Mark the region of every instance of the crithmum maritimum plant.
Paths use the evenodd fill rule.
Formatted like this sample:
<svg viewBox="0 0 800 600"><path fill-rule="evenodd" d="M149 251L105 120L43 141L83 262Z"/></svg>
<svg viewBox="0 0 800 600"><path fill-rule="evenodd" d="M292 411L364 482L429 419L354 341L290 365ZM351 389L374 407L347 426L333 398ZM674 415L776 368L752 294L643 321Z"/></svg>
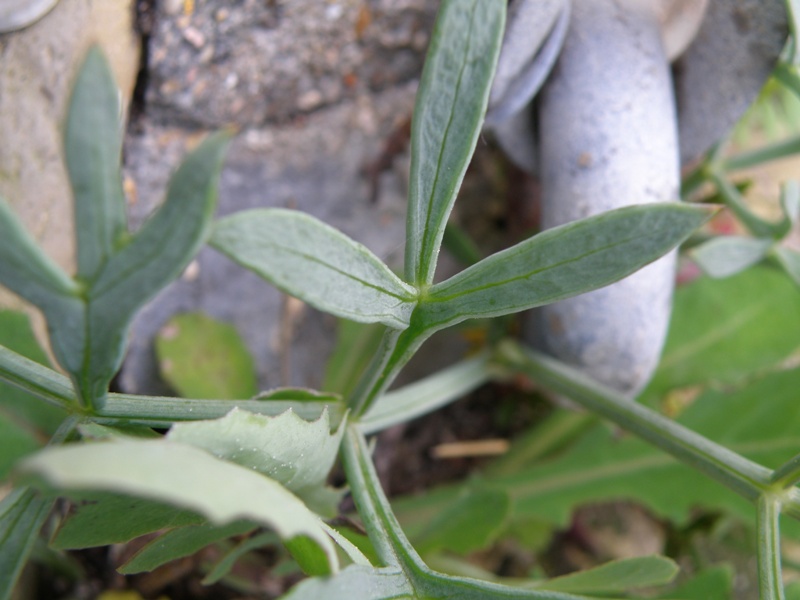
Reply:
<svg viewBox="0 0 800 600"><path fill-rule="evenodd" d="M629 207L547 231L481 261L443 282L433 280L445 226L479 135L504 25L505 1L443 1L419 89L412 130L412 158L405 269L401 278L366 248L310 216L282 209L260 209L213 221L217 181L229 135L214 134L193 151L171 179L164 205L134 234L127 230L118 160L121 144L116 90L100 52L91 50L76 81L65 130L65 154L75 202L78 268L74 276L66 274L41 252L6 205L0 203L0 282L45 313L53 352L66 376L0 347L0 378L60 410L61 424L46 448L21 460L15 470L15 487L0 504L0 596L7 599L57 496L92 499L60 524L51 543L61 549L121 542L169 527L174 535L135 556L119 569L125 574L149 570L187 551L175 538L191 533L195 544L243 535L253 548L279 539L310 578L291 589L288 598L579 598L601 590L630 564L593 573L588 581L498 582L445 574L428 566L401 530L377 478L367 440L368 435L444 404L501 371L524 372L724 484L758 505L759 549L763 598L781 597L777 523L779 512L799 516L796 461L772 472L657 414L594 384L562 365L508 342L409 388L386 391L405 364L432 333L468 319L508 315L601 287L628 275L671 250L708 218L711 209L674 203ZM379 349L349 397L282 390L244 401L161 398L109 393L108 386L121 362L129 322L141 305L181 272L205 242L295 297L335 316L384 327ZM332 524L343 492L325 485L337 451L367 537L350 536ZM650 558L643 563L643 575L625 580L633 587L667 581L676 570L667 558ZM224 578L233 561L221 561L207 576L208 583Z"/></svg>

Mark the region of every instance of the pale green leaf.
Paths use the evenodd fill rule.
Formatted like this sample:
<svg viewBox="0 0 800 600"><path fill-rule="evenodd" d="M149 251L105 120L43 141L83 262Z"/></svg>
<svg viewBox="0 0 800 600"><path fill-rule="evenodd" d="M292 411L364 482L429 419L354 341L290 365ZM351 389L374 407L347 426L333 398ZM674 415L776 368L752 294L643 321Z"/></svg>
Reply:
<svg viewBox="0 0 800 600"><path fill-rule="evenodd" d="M504 29L505 2L473 0L442 1L431 40L418 92L412 121L409 205L407 221L406 280L423 287L432 281L446 223L468 164L474 151L481 128Z"/></svg>
<svg viewBox="0 0 800 600"><path fill-rule="evenodd" d="M76 283L69 277L42 251L4 200L0 197L0 284L31 303L45 310L49 308L53 310L59 309L63 303L69 304L69 300L78 296L79 289Z"/></svg>
<svg viewBox="0 0 800 600"><path fill-rule="evenodd" d="M271 532L263 532L244 539L221 558L213 567L202 581L203 585L211 585L216 583L228 574L239 559L246 554L254 550L264 547L276 544L278 541L275 535Z"/></svg>
<svg viewBox="0 0 800 600"><path fill-rule="evenodd" d="M237 521L224 525L218 526L207 523L180 527L167 532L150 541L118 569L119 573L126 575L151 571L171 561L192 555L209 545L226 539L230 537L247 534L257 528L256 524L246 521Z"/></svg>
<svg viewBox="0 0 800 600"><path fill-rule="evenodd" d="M65 161L74 196L75 222L78 226L77 247L77 274L83 281L91 281L114 252L126 233L127 223L120 167L122 140L122 115L119 101L120 93L115 84L111 70L100 49L94 45L88 52L81 67L71 95L64 134Z"/></svg>
<svg viewBox="0 0 800 600"><path fill-rule="evenodd" d="M402 329L407 327L416 299L416 291L402 281L368 249L315 218L300 212L282 209L259 209L241 212L221 220L215 226L210 244L233 260L258 274L283 291L298 298L320 310L345 318L364 323L379 322L391 327Z"/></svg>
<svg viewBox="0 0 800 600"><path fill-rule="evenodd" d="M426 327L438 329L470 318L493 317L525 310L599 288L622 278L663 255L686 238L711 215L707 208L670 203L626 207L548 230L479 262L446 281L432 287L421 302L415 317Z"/></svg>
<svg viewBox="0 0 800 600"><path fill-rule="evenodd" d="M781 273L773 269L757 266L728 279L716 280L704 277L676 290L673 314L662 360L652 381L641 397L649 402L659 398L669 389L693 385L714 383L737 384L766 369L774 367L800 348L800 308L797 287Z"/></svg>
<svg viewBox="0 0 800 600"><path fill-rule="evenodd" d="M256 395L258 391L256 370L252 355L234 326L213 319L201 313L188 313L175 316L162 327L155 340L155 348L161 375L179 395L189 398L208 398L249 399Z"/></svg>
<svg viewBox="0 0 800 600"><path fill-rule="evenodd" d="M706 274L715 278L725 278L740 272L757 263L767 256L773 244L772 239L759 239L740 236L721 236L713 239L691 250L690 255Z"/></svg>
<svg viewBox="0 0 800 600"><path fill-rule="evenodd" d="M328 475L336 458L344 429L343 424L332 434L327 410L317 421L307 422L291 411L272 417L250 413L234 408L227 416L216 420L176 424L167 435L168 439L202 448L220 458L264 474L283 485L307 503L314 510L332 517L342 494L324 486Z"/></svg>
<svg viewBox="0 0 800 600"><path fill-rule="evenodd" d="M327 556L332 569L336 570L337 560L333 544L320 525L319 519L295 496L278 483L248 468L216 458L204 450L170 440L113 440L106 442L83 443L47 449L22 461L20 470L57 489L68 491L106 491L132 495L170 504L199 513L218 526L240 520L252 520L272 528L286 541L301 535L311 538Z"/></svg>
<svg viewBox="0 0 800 600"><path fill-rule="evenodd" d="M0 503L0 600L8 600L11 596L16 582L32 550L42 526L53 504L53 500L40 497L34 491L27 488L17 488L8 493Z"/></svg>
<svg viewBox="0 0 800 600"><path fill-rule="evenodd" d="M379 398L361 419L359 425L363 433L374 433L396 424L407 421L432 411L470 392L491 378L491 371L488 353L482 353L399 389L388 392Z"/></svg>
<svg viewBox="0 0 800 600"><path fill-rule="evenodd" d="M574 593L596 594L621 593L636 588L664 585L672 581L679 571L678 565L671 559L661 556L648 556L614 560L597 567L525 586L530 588Z"/></svg>
<svg viewBox="0 0 800 600"><path fill-rule="evenodd" d="M786 272L797 285L800 285L800 252L787 247L780 246L775 248L774 252L779 262Z"/></svg>
<svg viewBox="0 0 800 600"><path fill-rule="evenodd" d="M129 322L141 306L181 273L206 240L217 199L217 184L229 138L228 134L220 133L209 137L187 157L171 179L165 202L128 243L110 257L101 268L88 293L85 331L61 320L49 319L54 350L60 362L73 376L86 403L90 405L105 397L108 385L118 369L121 361Z"/></svg>
<svg viewBox="0 0 800 600"><path fill-rule="evenodd" d="M413 587L400 567L373 568L360 565L351 565L334 576L326 578L311 578L300 583L290 590L283 600L353 600L356 589L360 600L386 600L418 598L414 591Z"/></svg>
<svg viewBox="0 0 800 600"><path fill-rule="evenodd" d="M193 512L159 502L117 494L95 494L77 501L68 515L60 524L51 543L55 548L69 550L124 543L143 535L164 529L200 524L205 521L201 516Z"/></svg>

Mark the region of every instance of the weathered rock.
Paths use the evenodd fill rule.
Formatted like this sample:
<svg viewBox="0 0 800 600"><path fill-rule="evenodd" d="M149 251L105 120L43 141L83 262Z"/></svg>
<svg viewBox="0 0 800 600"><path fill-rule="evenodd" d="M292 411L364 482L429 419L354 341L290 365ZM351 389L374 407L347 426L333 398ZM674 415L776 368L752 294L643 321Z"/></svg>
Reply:
<svg viewBox="0 0 800 600"><path fill-rule="evenodd" d="M234 123L241 126L256 126L285 121L299 115L396 86L419 77L436 5L422 0L370 0L338 0L330 3L313 0L271 1L244 0L236 3L215 0L204 2L162 2L157 5L149 52L148 116L161 123L180 123L192 126L217 127Z"/></svg>

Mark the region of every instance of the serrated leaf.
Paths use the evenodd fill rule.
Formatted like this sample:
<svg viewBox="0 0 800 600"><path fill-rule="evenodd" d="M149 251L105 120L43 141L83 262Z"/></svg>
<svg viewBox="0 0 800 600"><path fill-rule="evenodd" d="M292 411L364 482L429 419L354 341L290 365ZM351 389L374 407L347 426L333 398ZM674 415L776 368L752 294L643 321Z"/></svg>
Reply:
<svg viewBox="0 0 800 600"><path fill-rule="evenodd" d="M424 286L432 281L446 223L465 172L477 142L487 105L491 83L499 53L505 20L505 6L503 2L461 1L442 2L432 36L419 87L412 121L409 205L407 221L406 280Z"/></svg>
<svg viewBox="0 0 800 600"><path fill-rule="evenodd" d="M558 577L526 586L532 589L538 589L591 595L615 593L621 593L637 588L663 585L672 581L679 571L678 565L671 559L661 556L654 555L614 560L597 567Z"/></svg>
<svg viewBox="0 0 800 600"><path fill-rule="evenodd" d="M291 411L272 417L250 413L235 408L222 419L176 424L167 435L168 439L202 448L218 457L264 474L279 482L303 500L315 511L330 516L336 515L336 507L341 497L341 493L326 487L325 482L336 458L344 429L342 424L335 433L330 433L330 422L327 410L317 421L307 422Z"/></svg>
<svg viewBox="0 0 800 600"><path fill-rule="evenodd" d="M234 536L243 535L253 531L257 526L249 521L238 521L227 525L215 526L207 523L180 527L169 531L149 542L125 563L117 569L120 574L127 575L151 571L169 562L194 554L207 546Z"/></svg>
<svg viewBox="0 0 800 600"><path fill-rule="evenodd" d="M318 309L341 317L364 323L378 322L400 330L407 327L416 299L416 291L402 281L379 259L365 247L315 218L300 212L282 209L259 209L241 212L221 220L215 225L211 245L239 264L253 271L283 291L304 301Z"/></svg>
<svg viewBox="0 0 800 600"><path fill-rule="evenodd" d="M90 281L114 252L116 247L127 232L127 220L125 214L125 202L120 171L122 140L121 109L119 103L119 93L109 66L100 49L94 45L88 52L83 62L72 92L64 135L65 160L75 200L75 220L81 232L77 239L77 275L85 281Z"/></svg>
<svg viewBox="0 0 800 600"><path fill-rule="evenodd" d="M161 375L179 395L189 398L203 398L248 399L256 395L258 389L256 372L252 355L234 326L213 319L201 313L185 313L171 318L160 330L155 340L155 348Z"/></svg>
<svg viewBox="0 0 800 600"><path fill-rule="evenodd" d="M17 580L31 552L39 532L53 505L53 500L40 497L33 490L26 488L17 488L8 493L0 503L0 600L8 600L11 596Z"/></svg>
<svg viewBox="0 0 800 600"><path fill-rule="evenodd" d="M79 500L69 514L61 523L51 543L54 548L67 550L87 548L127 542L142 535L165 529L201 524L206 520L196 513L159 502L117 494L94 494L89 498Z"/></svg>
<svg viewBox="0 0 800 600"><path fill-rule="evenodd" d="M470 318L494 317L536 307L599 288L622 278L663 255L689 236L710 214L707 208L670 203L664 203L622 208L548 230L479 262L446 281L432 287L419 305L417 318L428 327L437 329Z"/></svg>
<svg viewBox="0 0 800 600"><path fill-rule="evenodd" d="M468 493L457 499L432 521L422 534L415 539L415 548L421 553L433 552L441 550L447 550L461 555L487 547L502 532L511 511L511 498L504 490L480 490L473 493Z"/></svg>
<svg viewBox="0 0 800 600"><path fill-rule="evenodd" d="M81 491L92 490L128 494L170 504L199 513L218 526L244 519L255 521L274 529L285 541L304 534L315 541L321 552L327 555L330 568L335 571L338 564L333 544L322 528L319 519L295 496L278 483L248 468L216 458L204 450L170 440L114 440L106 442L84 443L46 449L22 462L19 470L56 489Z"/></svg>
<svg viewBox="0 0 800 600"><path fill-rule="evenodd" d="M690 255L706 274L715 278L725 278L740 272L757 263L767 256L773 244L773 239L758 239L740 236L724 236L715 238L691 250Z"/></svg>
<svg viewBox="0 0 800 600"><path fill-rule="evenodd" d="M673 314L662 360L651 383L641 396L648 402L658 399L669 389L692 385L713 383L736 384L768 368L774 367L800 347L800 305L796 286L781 273L765 267L754 267L736 276L722 280L702 278L676 290Z"/></svg>

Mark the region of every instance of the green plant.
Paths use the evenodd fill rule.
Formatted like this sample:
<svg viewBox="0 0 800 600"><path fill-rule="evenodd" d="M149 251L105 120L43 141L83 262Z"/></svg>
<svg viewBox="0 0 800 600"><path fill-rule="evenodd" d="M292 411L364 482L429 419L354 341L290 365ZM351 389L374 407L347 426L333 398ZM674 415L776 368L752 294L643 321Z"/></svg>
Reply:
<svg viewBox="0 0 800 600"><path fill-rule="evenodd" d="M447 219L479 135L504 23L505 2L443 1L418 94L412 131L412 161L405 272L401 279L363 246L307 215L278 209L252 211L212 222L216 182L228 136L213 135L191 154L173 178L163 207L135 234L127 233L117 160L120 148L116 90L99 52L89 53L76 83L65 133L67 164L74 191L79 265L75 278L64 274L37 248L5 204L0 204L0 283L43 310L55 355L69 377L0 346L0 379L55 408L61 422L46 447L17 463L14 488L0 504L0 598L7 598L57 495L85 501L57 528L51 545L63 549L110 544L169 528L122 567L122 573L139 573L231 536L248 536L208 572L207 583L225 577L234 561L248 550L280 540L310 578L289 591L287 598L577 598L663 583L674 577L676 565L664 557L650 557L548 581L498 581L448 574L429 565L411 544L381 488L365 436L439 407L489 379L521 373L577 401L757 505L762 598L782 598L777 523L779 513L800 517L796 458L773 470L752 461L652 409L619 396L566 367L507 340L481 354L418 383L390 392L388 387L421 344L435 332L468 319L503 316L601 287L633 272L681 243L714 212L706 207L672 204L630 207L547 231L479 262L446 281L434 283L434 273ZM107 386L120 364L128 323L138 307L183 270L204 241L306 303L337 316L382 327L380 347L346 396L282 389L242 401L144 397L110 393ZM456 526L462 545L478 544L500 526L511 506L509 488L492 481L450 504L438 531ZM337 451L368 538L331 524L343 492L325 485ZM476 522L469 516L493 506L495 521ZM572 468L566 455L558 469ZM164 436L153 428L170 428Z"/></svg>

